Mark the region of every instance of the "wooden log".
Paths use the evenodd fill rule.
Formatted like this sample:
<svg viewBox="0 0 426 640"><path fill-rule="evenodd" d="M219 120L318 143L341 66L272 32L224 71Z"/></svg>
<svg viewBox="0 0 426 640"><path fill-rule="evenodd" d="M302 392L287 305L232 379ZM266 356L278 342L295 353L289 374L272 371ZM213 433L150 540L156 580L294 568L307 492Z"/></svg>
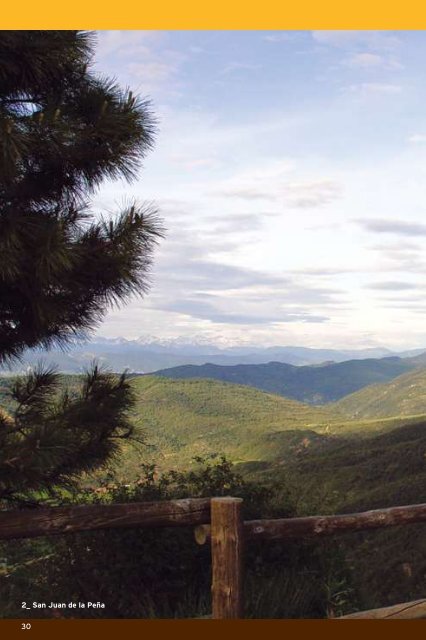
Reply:
<svg viewBox="0 0 426 640"><path fill-rule="evenodd" d="M229 497L211 499L211 540L212 562L212 619L243 618L243 578L242 555L243 551L242 510L242 499Z"/></svg>
<svg viewBox="0 0 426 640"><path fill-rule="evenodd" d="M374 510L352 514L321 516L314 516L302 518L251 521L247 523L246 529L249 537L257 537L263 539L284 539L319 536L327 536L339 533L344 533L422 522L426 522L426 504L421 504Z"/></svg>
<svg viewBox="0 0 426 640"><path fill-rule="evenodd" d="M304 537L327 536L342 533L395 526L413 523L426 522L426 504L411 505L373 510L359 513L351 514L282 519L245 521L243 527L245 539L296 539ZM205 544L210 538L210 528L207 524L197 527L195 531L195 539L200 544Z"/></svg>
<svg viewBox="0 0 426 640"><path fill-rule="evenodd" d="M336 620L341 619L426 619L426 599L403 603L382 608L363 611L335 618Z"/></svg>
<svg viewBox="0 0 426 640"><path fill-rule="evenodd" d="M210 501L207 497L200 499L185 499L160 502L92 505L22 510L0 511L0 539L25 538L74 532L78 531L125 527L138 527L188 526L210 522Z"/></svg>

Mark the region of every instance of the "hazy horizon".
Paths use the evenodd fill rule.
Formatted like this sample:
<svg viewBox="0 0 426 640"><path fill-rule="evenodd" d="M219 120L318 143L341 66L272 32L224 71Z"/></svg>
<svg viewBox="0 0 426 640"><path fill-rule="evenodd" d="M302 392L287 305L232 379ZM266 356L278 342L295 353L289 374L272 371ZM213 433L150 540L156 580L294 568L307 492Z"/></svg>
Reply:
<svg viewBox="0 0 426 640"><path fill-rule="evenodd" d="M139 341L147 344L151 342L160 344L161 343L174 342L184 344L199 344L214 345L220 348L226 348L239 347L263 349L278 347L276 348L303 348L324 350L353 351L361 351L369 349L374 350L387 350L395 352L422 349L426 350L426 346L419 344L408 348L404 347L390 347L385 344L379 344L366 346L354 345L349 346L344 344L327 346L319 344L314 346L308 344L267 342L261 343L248 339L244 339L243 335L238 339L228 339L222 335L214 336L207 333L201 333L195 336L175 335L164 336L162 337L153 335L125 336L120 335L112 336L103 335L99 333L88 339L87 343L95 342L99 339L112 341L114 340Z"/></svg>
<svg viewBox="0 0 426 640"><path fill-rule="evenodd" d="M64 351L93 343L114 343L119 344L122 340L131 343L137 343L144 346L155 345L187 346L212 347L223 350L237 348L247 350L251 348L259 350L266 349L301 349L347 351L388 351L394 353L407 351L426 350L426 345L419 345L408 348L391 348L385 344L379 344L375 346L351 346L345 345L321 346L323 345L313 346L294 343L259 343L242 337L238 340L228 339L222 335L215 335L204 333L190 336L178 335L163 337L147 334L136 336L104 336L99 333L85 339L77 340L64 347ZM41 350L46 353L63 350L57 347L47 350L38 346L35 351Z"/></svg>

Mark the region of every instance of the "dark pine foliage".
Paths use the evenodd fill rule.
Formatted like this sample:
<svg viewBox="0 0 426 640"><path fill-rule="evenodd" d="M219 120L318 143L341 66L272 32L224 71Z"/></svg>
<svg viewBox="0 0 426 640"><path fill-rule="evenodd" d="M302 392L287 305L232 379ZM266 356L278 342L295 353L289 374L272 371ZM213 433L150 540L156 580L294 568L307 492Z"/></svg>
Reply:
<svg viewBox="0 0 426 640"><path fill-rule="evenodd" d="M87 375L83 385L72 394L65 389L60 390L60 377L52 370L39 368L25 377L17 378L11 389L11 398L15 405L13 417L7 414L0 415L0 500L13 504L31 506L49 495L54 495L57 488L73 488L73 482L83 472L88 472L102 465L119 452L119 441L133 436L133 428L128 419L128 412L133 402L133 391L124 374L120 376L100 371L96 366Z"/></svg>
<svg viewBox="0 0 426 640"><path fill-rule="evenodd" d="M148 291L150 267L154 248L162 234L161 222L152 206L131 203L109 219L93 216L87 200L104 179L123 177L128 180L135 177L140 162L153 144L155 122L148 103L106 78L95 76L91 67L94 45L94 34L78 31L1 31L0 36L0 365L19 358L26 348L68 344L71 340L84 337L99 324L110 305L123 303L131 294L143 294ZM52 371L39 369L14 386L13 395L18 407L14 416L2 416L0 427L0 498L51 487L107 459L116 448L116 438L131 433L126 415L130 404L130 389L125 377L117 378L95 368L90 374L79 397L57 396L57 377Z"/></svg>

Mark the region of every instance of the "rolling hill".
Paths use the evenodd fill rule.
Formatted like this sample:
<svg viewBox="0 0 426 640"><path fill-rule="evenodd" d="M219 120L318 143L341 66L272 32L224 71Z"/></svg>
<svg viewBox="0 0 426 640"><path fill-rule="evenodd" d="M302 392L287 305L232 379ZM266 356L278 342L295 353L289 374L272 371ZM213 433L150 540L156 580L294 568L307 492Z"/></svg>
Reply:
<svg viewBox="0 0 426 640"><path fill-rule="evenodd" d="M282 480L283 486L289 483L295 485L295 491L309 495L312 511L345 509L349 505L364 508L418 500L426 483L425 469L426 435L426 371L416 371L404 375L385 385L373 385L336 403L322 407L303 404L297 401L261 391L248 386L207 379L174 379L152 376L135 376L132 381L136 397L133 419L145 435L145 445L126 444L124 453L111 470L119 482L127 482L139 477L143 462L155 463L160 470L190 468L196 456L225 455L243 471L259 479ZM9 408L6 395L10 379L0 383L0 399L3 406ZM65 383L75 385L77 380L75 376L64 376ZM327 498L313 501L318 491Z"/></svg>
<svg viewBox="0 0 426 640"><path fill-rule="evenodd" d="M131 383L135 391L136 403L132 412L134 421L145 434L145 447L129 445L124 457L118 460L117 473L124 480L139 474L140 462L153 461L161 468L186 468L195 456L225 455L232 461L251 468L264 465L289 463L314 453L331 455L342 447L369 447L368 442L373 438L419 422L419 415L397 415L397 406L377 416L358 415L355 419L346 405L363 392L368 397L379 385L373 385L336 403L323 406L313 406L247 386L208 379L174 379L152 376L134 376ZM6 397L11 378L0 379L0 404L7 410L13 410L13 404ZM396 380L418 378L426 383L426 371L402 376ZM78 376L63 376L63 383L72 388L78 381Z"/></svg>
<svg viewBox="0 0 426 640"><path fill-rule="evenodd" d="M155 462L160 469L187 469L196 456L225 455L244 470L294 467L308 456L320 455L324 468L328 469L328 457L343 448L349 458L354 447L369 448L371 440L401 427L419 423L419 417L407 418L398 417L353 420L340 413L336 405L321 407L307 405L276 395L266 393L250 387L206 379L176 380L152 376L137 376L132 381L137 399L133 417L145 435L145 446L137 447L129 445L115 472L121 480L126 481L138 475L141 462ZM302 481L305 485L312 474L308 473Z"/></svg>
<svg viewBox="0 0 426 640"><path fill-rule="evenodd" d="M161 467L185 466L195 455L225 454L234 461L272 460L289 451L289 442L302 440L305 433L313 434L313 438L323 438L331 422L338 419L330 409L305 405L293 400L270 394L249 387L210 380L172 380L162 377L145 376L133 378L133 384L136 392L137 402L134 413L136 422L140 424L146 434L146 441L149 446L147 453L150 459L157 459Z"/></svg>
<svg viewBox="0 0 426 640"><path fill-rule="evenodd" d="M201 366L188 365L156 371L154 375L177 379L206 378L246 385L271 393L277 394L309 404L322 404L335 401L366 386L376 383L385 382L425 364L417 358L406 358L391 357L378 359L351 360L339 363L305 366L296 366L279 362L270 362L266 364L222 366L209 363Z"/></svg>
<svg viewBox="0 0 426 640"><path fill-rule="evenodd" d="M384 384L374 384L349 395L333 405L334 409L354 419L384 417L397 415L402 416L409 416L426 414L426 369L413 371L397 377Z"/></svg>

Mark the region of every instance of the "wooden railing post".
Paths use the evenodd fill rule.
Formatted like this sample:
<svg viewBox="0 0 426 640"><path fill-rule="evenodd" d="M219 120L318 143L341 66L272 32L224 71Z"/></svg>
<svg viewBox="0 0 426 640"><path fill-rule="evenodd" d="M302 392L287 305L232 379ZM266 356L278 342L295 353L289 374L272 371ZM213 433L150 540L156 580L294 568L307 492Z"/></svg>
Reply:
<svg viewBox="0 0 426 640"><path fill-rule="evenodd" d="M233 618L243 618L243 539L242 498L223 497L211 499L211 541L212 563L212 617L216 619Z"/></svg>

